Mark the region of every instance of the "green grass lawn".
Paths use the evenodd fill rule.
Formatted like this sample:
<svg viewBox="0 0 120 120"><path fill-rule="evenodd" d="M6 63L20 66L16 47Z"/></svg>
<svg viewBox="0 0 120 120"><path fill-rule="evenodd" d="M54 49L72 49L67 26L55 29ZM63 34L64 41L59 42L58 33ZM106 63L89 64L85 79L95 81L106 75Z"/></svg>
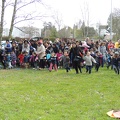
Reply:
<svg viewBox="0 0 120 120"><path fill-rule="evenodd" d="M20 69L4 70L0 70L0 120L112 120L113 118L108 117L105 113L113 109L120 109L120 76L116 74L112 70L108 70L105 68L100 68L99 72L97 72L93 69L91 74L86 74L84 68L82 74L75 74L75 71L73 70L68 73L66 73L64 69L58 70L58 72L54 71L50 72L46 70L40 71L29 69Z"/></svg>

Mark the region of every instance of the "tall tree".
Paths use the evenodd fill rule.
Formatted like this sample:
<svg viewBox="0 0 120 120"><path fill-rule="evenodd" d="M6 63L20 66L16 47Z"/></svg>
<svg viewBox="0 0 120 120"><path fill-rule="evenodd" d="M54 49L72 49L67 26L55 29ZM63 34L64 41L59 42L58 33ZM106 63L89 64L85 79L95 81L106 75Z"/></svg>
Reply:
<svg viewBox="0 0 120 120"><path fill-rule="evenodd" d="M29 38L33 37L37 37L41 36L41 32L39 28L34 27L30 25L29 26L19 27L14 27L17 29L20 31L21 31L21 36L23 36Z"/></svg>
<svg viewBox="0 0 120 120"><path fill-rule="evenodd" d="M116 34L115 36L116 38L114 39L119 39L120 37L120 9L119 8L115 8L112 14L112 27L112 32ZM110 27L111 25L111 18L110 20L111 13L108 18L108 22L107 20L108 24L108 25L110 29L109 30L111 29Z"/></svg>
<svg viewBox="0 0 120 120"><path fill-rule="evenodd" d="M54 19L56 26L57 24L58 30L60 30L63 24L63 20L62 15L59 15L61 14L57 11L54 11L54 15L51 17Z"/></svg>
<svg viewBox="0 0 120 120"><path fill-rule="evenodd" d="M53 27L50 29L50 38L57 38L58 37L58 33L55 26L51 26Z"/></svg>
<svg viewBox="0 0 120 120"><path fill-rule="evenodd" d="M58 31L60 39L61 38L70 38L72 31L73 31L72 28L68 27L70 26L65 26L65 27Z"/></svg>
<svg viewBox="0 0 120 120"><path fill-rule="evenodd" d="M4 20L5 12L6 8L12 4L12 0L2 0L1 3L1 15L0 28L0 42L2 39L3 32L3 28L4 26L6 21Z"/></svg>
<svg viewBox="0 0 120 120"><path fill-rule="evenodd" d="M48 38L48 39L52 37L53 38L59 37L58 36L58 34L56 29L54 25L50 22L46 23L48 22L44 22L43 24L44 28L42 30L42 37L47 38Z"/></svg>
<svg viewBox="0 0 120 120"><path fill-rule="evenodd" d="M15 0L13 7L13 11L11 23L10 28L9 34L9 38L11 38L13 29L14 26L19 23L22 22L30 20L39 20L45 16L43 14L42 16L39 12L37 15L35 13L38 11L33 11L31 12L27 11L29 12L22 14L24 15L18 15L19 11L24 9L28 6L34 3L40 3L41 4L42 3L41 0Z"/></svg>
<svg viewBox="0 0 120 120"><path fill-rule="evenodd" d="M11 24L9 32L9 38L11 38L12 33L14 25L14 22L16 14L17 2L19 0L15 0L13 12L12 17Z"/></svg>
<svg viewBox="0 0 120 120"><path fill-rule="evenodd" d="M83 21L81 28L82 32L82 36L85 37L85 31L86 33L85 28L85 22Z"/></svg>
<svg viewBox="0 0 120 120"><path fill-rule="evenodd" d="M4 18L5 6L5 2L7 1L3 0L2 1L2 7L1 12L1 16L0 29L0 42L2 39L3 28Z"/></svg>
<svg viewBox="0 0 120 120"><path fill-rule="evenodd" d="M94 37L96 35L96 31L95 31L94 27L85 27L86 31L88 28L88 37Z"/></svg>

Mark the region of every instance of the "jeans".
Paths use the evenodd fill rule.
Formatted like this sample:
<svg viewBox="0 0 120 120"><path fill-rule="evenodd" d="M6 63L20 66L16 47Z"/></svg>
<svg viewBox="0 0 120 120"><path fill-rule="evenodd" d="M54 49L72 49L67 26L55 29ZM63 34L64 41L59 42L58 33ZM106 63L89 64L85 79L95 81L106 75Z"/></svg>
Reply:
<svg viewBox="0 0 120 120"><path fill-rule="evenodd" d="M118 73L119 75L119 66L117 66L113 65L113 69L117 75Z"/></svg>
<svg viewBox="0 0 120 120"><path fill-rule="evenodd" d="M86 65L86 66L86 72L89 72L90 75L92 68L92 66L88 65Z"/></svg>

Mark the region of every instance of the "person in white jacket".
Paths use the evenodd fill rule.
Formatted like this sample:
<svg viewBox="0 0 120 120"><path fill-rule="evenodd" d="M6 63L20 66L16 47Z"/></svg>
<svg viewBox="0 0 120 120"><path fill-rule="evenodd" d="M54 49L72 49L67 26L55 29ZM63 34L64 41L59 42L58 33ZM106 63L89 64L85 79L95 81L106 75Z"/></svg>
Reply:
<svg viewBox="0 0 120 120"><path fill-rule="evenodd" d="M28 41L26 40L25 40L22 46L22 52L26 52L29 53L30 51L30 46Z"/></svg>
<svg viewBox="0 0 120 120"><path fill-rule="evenodd" d="M83 57L84 61L85 59L86 69L86 74L88 71L90 75L91 74L92 66L92 62L95 63L96 63L95 59L90 55L90 52L87 52L86 56Z"/></svg>
<svg viewBox="0 0 120 120"><path fill-rule="evenodd" d="M36 52L35 52L38 56L39 62L39 66L38 64L39 68L40 69L41 69L45 67L45 65L44 58L46 54L45 53L46 49L45 51L45 46L43 45L43 41L41 40L39 40L38 43Z"/></svg>

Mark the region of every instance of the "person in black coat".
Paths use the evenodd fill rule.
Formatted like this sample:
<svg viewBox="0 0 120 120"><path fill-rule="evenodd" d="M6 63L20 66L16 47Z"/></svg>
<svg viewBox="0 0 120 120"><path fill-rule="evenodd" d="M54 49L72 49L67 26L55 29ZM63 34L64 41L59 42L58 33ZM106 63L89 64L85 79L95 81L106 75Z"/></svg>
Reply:
<svg viewBox="0 0 120 120"><path fill-rule="evenodd" d="M59 50L56 44L54 43L52 47L53 49L53 51L55 54L59 52Z"/></svg>
<svg viewBox="0 0 120 120"><path fill-rule="evenodd" d="M74 69L75 69L77 75L79 72L79 70L81 74L82 72L80 64L80 61L81 63L83 59L82 58L82 52L79 46L80 45L78 45L74 42L73 44L72 42L72 47L70 51L70 56L72 63Z"/></svg>
<svg viewBox="0 0 120 120"><path fill-rule="evenodd" d="M0 47L0 61L2 64L4 69L6 69L7 65L6 58L6 54L4 49L3 51Z"/></svg>
<svg viewBox="0 0 120 120"><path fill-rule="evenodd" d="M120 57L118 52L115 52L113 58L112 57L112 62L113 68L116 74L119 74L119 67Z"/></svg>

